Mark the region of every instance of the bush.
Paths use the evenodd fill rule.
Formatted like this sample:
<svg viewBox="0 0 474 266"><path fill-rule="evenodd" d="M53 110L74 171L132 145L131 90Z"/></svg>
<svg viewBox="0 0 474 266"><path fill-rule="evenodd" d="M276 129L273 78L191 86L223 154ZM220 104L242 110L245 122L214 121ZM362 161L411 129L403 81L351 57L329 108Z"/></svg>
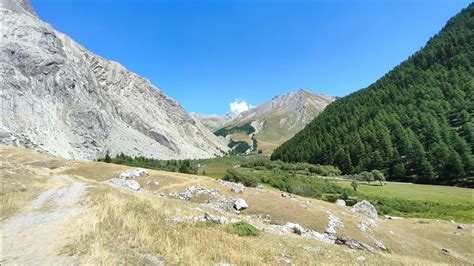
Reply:
<svg viewBox="0 0 474 266"><path fill-rule="evenodd" d="M323 197L324 200L330 202L335 203L337 199L341 199L344 197L340 194L324 194Z"/></svg>
<svg viewBox="0 0 474 266"><path fill-rule="evenodd" d="M247 162L241 165L241 166L245 168L260 169L265 168L268 170L272 170L277 169L285 171L296 171L301 172L306 174L308 173L320 175L325 176L336 176L341 174L341 171L336 167L329 165L315 165L307 163L288 163L280 161L271 161L267 159L258 159L260 160L255 160Z"/></svg>
<svg viewBox="0 0 474 266"><path fill-rule="evenodd" d="M238 235L241 236L258 236L259 232L257 228L256 228L252 225L244 221L240 221L233 224L232 225L232 231Z"/></svg>
<svg viewBox="0 0 474 266"><path fill-rule="evenodd" d="M345 198L346 206L352 206L356 204L361 200L356 197L349 196L346 200Z"/></svg>
<svg viewBox="0 0 474 266"><path fill-rule="evenodd" d="M240 183L247 187L257 187L260 181L260 180L254 177L246 175L243 174L234 169L228 169L226 173L223 178L224 180L232 182Z"/></svg>

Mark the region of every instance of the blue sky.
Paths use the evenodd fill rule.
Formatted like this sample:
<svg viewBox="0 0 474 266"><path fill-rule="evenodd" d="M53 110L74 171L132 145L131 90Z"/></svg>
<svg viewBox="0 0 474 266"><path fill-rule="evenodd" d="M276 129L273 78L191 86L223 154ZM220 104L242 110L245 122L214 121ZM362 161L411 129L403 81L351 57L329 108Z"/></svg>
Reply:
<svg viewBox="0 0 474 266"><path fill-rule="evenodd" d="M132 71L151 80L153 84L181 103L187 111L218 114L229 112L229 103L239 99L255 105L274 96L302 88L335 96L343 96L369 85L424 45L428 39L442 28L449 18L468 5L471 1L455 0L400 0L396 1L372 0L328 0L322 1L286 0L253 0L164 1L140 0L133 1L89 0L31 0L33 7L41 18L68 35L93 52L107 59L117 61Z"/></svg>

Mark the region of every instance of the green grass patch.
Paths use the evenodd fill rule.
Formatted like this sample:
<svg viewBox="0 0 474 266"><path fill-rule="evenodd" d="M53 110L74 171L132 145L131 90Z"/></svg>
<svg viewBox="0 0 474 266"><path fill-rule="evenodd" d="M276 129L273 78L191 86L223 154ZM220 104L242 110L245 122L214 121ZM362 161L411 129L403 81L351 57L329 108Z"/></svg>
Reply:
<svg viewBox="0 0 474 266"><path fill-rule="evenodd" d="M244 221L238 221L240 222L233 223L231 226L231 228L232 232L240 236L258 236L259 234L259 232L257 228L256 228L252 225Z"/></svg>
<svg viewBox="0 0 474 266"><path fill-rule="evenodd" d="M388 182L383 186L376 184L359 183L357 197L361 199L367 199L373 203L381 215L386 214L398 216L436 219L453 220L461 222L474 222L474 189L445 186L403 183ZM350 187L350 181L337 181L341 186Z"/></svg>

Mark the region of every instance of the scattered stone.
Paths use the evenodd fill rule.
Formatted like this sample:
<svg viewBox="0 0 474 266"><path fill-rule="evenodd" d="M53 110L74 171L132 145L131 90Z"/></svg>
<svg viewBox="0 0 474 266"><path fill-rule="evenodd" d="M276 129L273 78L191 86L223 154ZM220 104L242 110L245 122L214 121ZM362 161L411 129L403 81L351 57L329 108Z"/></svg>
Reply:
<svg viewBox="0 0 474 266"><path fill-rule="evenodd" d="M306 250L313 253L322 253L322 252L321 248L317 247L313 247L305 246L306 247L302 247Z"/></svg>
<svg viewBox="0 0 474 266"><path fill-rule="evenodd" d="M388 250L384 244L380 241L376 239L372 239L374 240L374 245L379 248L379 249L384 251Z"/></svg>
<svg viewBox="0 0 474 266"><path fill-rule="evenodd" d="M377 225L375 221L375 220L369 218L362 221L362 222L358 224L358 228L359 228L361 232L365 233L370 232L372 228L376 227Z"/></svg>
<svg viewBox="0 0 474 266"><path fill-rule="evenodd" d="M301 232L301 236L309 238L323 242L333 244L336 238L337 237L327 234L323 234L313 230L304 228L298 224L288 222L290 223L288 223L284 225L277 225L273 224L263 230L267 231L265 232L273 233L278 235L282 235L288 233L290 233Z"/></svg>
<svg viewBox="0 0 474 266"><path fill-rule="evenodd" d="M370 246L366 244L353 239L348 239L344 237L337 237L335 244L346 245L350 248L352 249L363 250L370 252L375 252L375 249Z"/></svg>
<svg viewBox="0 0 474 266"><path fill-rule="evenodd" d="M131 189L137 191L139 190L141 186L140 185L137 181L133 180L126 180L126 185Z"/></svg>
<svg viewBox="0 0 474 266"><path fill-rule="evenodd" d="M116 178L112 178L103 182L103 183L117 187L137 191L141 190L141 186L140 185L137 181L133 180L128 180Z"/></svg>
<svg viewBox="0 0 474 266"><path fill-rule="evenodd" d="M177 198L181 200L185 200L187 201L191 199L196 196L204 195L208 195L212 197L216 197L219 196L219 191L216 189L211 189L211 190L203 186L197 187L192 186L187 188L183 191L178 193L179 192L174 191L170 193L170 197Z"/></svg>
<svg viewBox="0 0 474 266"><path fill-rule="evenodd" d="M225 262L220 262L214 265L217 266L234 266L234 264L232 264Z"/></svg>
<svg viewBox="0 0 474 266"><path fill-rule="evenodd" d="M243 186L233 186L231 189L232 192L237 193L243 193Z"/></svg>
<svg viewBox="0 0 474 266"><path fill-rule="evenodd" d="M260 189L264 189L264 188L263 184L258 184L256 188Z"/></svg>
<svg viewBox="0 0 474 266"><path fill-rule="evenodd" d="M240 211L248 208L249 207L245 200L241 198L239 198L234 202L233 206L235 210Z"/></svg>
<svg viewBox="0 0 474 266"><path fill-rule="evenodd" d="M292 194L283 192L281 194L282 197L294 198L292 199L296 198L296 196Z"/></svg>
<svg viewBox="0 0 474 266"><path fill-rule="evenodd" d="M237 212L239 211L235 210L233 206L236 199L231 197L229 198L223 197L219 197L214 200L203 204L202 205L219 212Z"/></svg>
<svg viewBox="0 0 474 266"><path fill-rule="evenodd" d="M145 260L151 264L151 265L158 266L163 266L165 265L165 261L164 258L155 256L151 254L148 253L143 256L144 260Z"/></svg>
<svg viewBox="0 0 474 266"><path fill-rule="evenodd" d="M466 226L464 225L459 225L458 224L457 229L463 230L466 229Z"/></svg>
<svg viewBox="0 0 474 266"><path fill-rule="evenodd" d="M374 206L369 202L365 200L362 201L356 204L352 207L352 211L355 212L357 212L365 214L374 219L377 219L378 217L377 212Z"/></svg>
<svg viewBox="0 0 474 266"><path fill-rule="evenodd" d="M328 217L329 221L327 229L326 227L325 233L331 235L335 235L338 228L344 227L344 226L341 220L336 216L331 213L330 212Z"/></svg>
<svg viewBox="0 0 474 266"><path fill-rule="evenodd" d="M157 186L160 184L158 181L154 181L153 183L156 187Z"/></svg>
<svg viewBox="0 0 474 266"><path fill-rule="evenodd" d="M226 217L222 216L218 217L219 216L214 216L206 212L204 215L204 219L207 221L210 221L216 224L228 224L229 222L229 221Z"/></svg>
<svg viewBox="0 0 474 266"><path fill-rule="evenodd" d="M385 218L391 220L401 220L405 218L402 217L392 216L388 215L384 215Z"/></svg>
<svg viewBox="0 0 474 266"><path fill-rule="evenodd" d="M364 261L367 259L363 256L358 256L357 259L359 261Z"/></svg>
<svg viewBox="0 0 474 266"><path fill-rule="evenodd" d="M149 175L147 171L147 170L141 168L137 168L137 169L128 170L120 174L119 173L119 178L124 179L133 179L137 177L143 176L147 176Z"/></svg>
<svg viewBox="0 0 474 266"><path fill-rule="evenodd" d="M445 253L450 255L451 253L451 251L450 250L446 248L442 248L442 251Z"/></svg>
<svg viewBox="0 0 474 266"><path fill-rule="evenodd" d="M337 199L335 203L337 205L342 206L346 206L346 202L345 201L341 199Z"/></svg>

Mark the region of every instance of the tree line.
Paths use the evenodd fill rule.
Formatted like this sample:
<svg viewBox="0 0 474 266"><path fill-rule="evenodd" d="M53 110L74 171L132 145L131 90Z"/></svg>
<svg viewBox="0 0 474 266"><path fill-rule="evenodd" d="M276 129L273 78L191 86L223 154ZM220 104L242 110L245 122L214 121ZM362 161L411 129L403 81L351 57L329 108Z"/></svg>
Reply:
<svg viewBox="0 0 474 266"><path fill-rule="evenodd" d="M450 20L438 34L429 40L426 46L366 89L351 94L332 103L302 131L274 151L271 159L289 162L304 162L336 166L345 174L359 173L376 169L382 170L390 180L425 183L460 185L474 187L474 68L474 4L470 4L467 8Z"/></svg>

